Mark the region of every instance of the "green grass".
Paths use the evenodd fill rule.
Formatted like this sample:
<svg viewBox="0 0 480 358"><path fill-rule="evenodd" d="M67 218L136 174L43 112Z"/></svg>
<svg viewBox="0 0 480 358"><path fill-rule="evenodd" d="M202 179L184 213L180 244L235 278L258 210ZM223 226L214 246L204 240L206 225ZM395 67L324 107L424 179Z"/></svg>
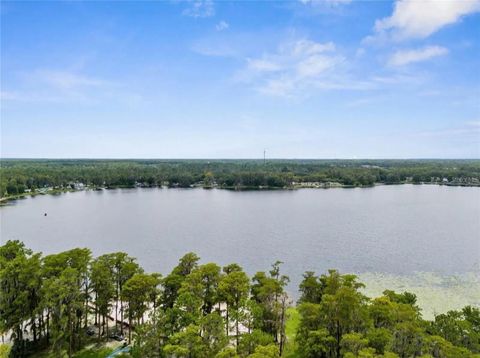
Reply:
<svg viewBox="0 0 480 358"><path fill-rule="evenodd" d="M85 349L79 352L74 355L74 358L103 358L110 354L113 350L114 349L102 347L104 348L94 349Z"/></svg>
<svg viewBox="0 0 480 358"><path fill-rule="evenodd" d="M93 347L89 348L86 348L73 354L73 358L104 358L108 356L113 350L113 348L101 347ZM46 352L39 353L34 356L37 358L60 358L56 353L48 351L44 351ZM61 357L68 357L66 350ZM0 358L4 358L1 356L0 354Z"/></svg>
<svg viewBox="0 0 480 358"><path fill-rule="evenodd" d="M287 313L288 317L286 324L286 331L287 339L290 340L294 341L295 335L299 325L300 321L300 315L296 308L295 307L291 307L287 309Z"/></svg>
<svg viewBox="0 0 480 358"><path fill-rule="evenodd" d="M300 315L295 307L290 307L287 311L288 318L286 324L286 331L287 341L284 352L284 357L289 358L297 358L298 356L295 351L296 351L295 335L299 325L300 321Z"/></svg>
<svg viewBox="0 0 480 358"><path fill-rule="evenodd" d="M0 344L0 358L8 358L11 347L10 345L4 344Z"/></svg>

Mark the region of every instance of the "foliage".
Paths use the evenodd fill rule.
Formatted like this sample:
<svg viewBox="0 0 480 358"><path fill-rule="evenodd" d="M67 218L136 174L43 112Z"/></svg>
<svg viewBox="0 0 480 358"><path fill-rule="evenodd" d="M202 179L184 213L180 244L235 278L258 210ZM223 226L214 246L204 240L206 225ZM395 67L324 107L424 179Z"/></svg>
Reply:
<svg viewBox="0 0 480 358"><path fill-rule="evenodd" d="M265 163L259 160L60 160L41 159L37 160L13 159L0 159L0 197L14 197L21 196L28 192L41 192L46 188L53 188L65 190L75 188L78 182L93 188L133 187L137 185L151 187L165 185L171 187L188 187L196 185L208 188L212 187L245 189L252 188L281 188L315 184L328 186L332 183L348 186L370 186L376 183L394 184L403 183L439 183L451 185L480 185L480 161L476 160L270 160Z"/></svg>
<svg viewBox="0 0 480 358"><path fill-rule="evenodd" d="M300 287L302 294L298 308L301 318L297 333L297 346L300 357L310 358L317 357L323 358L338 357L434 357L438 358L451 357L473 357L475 353L479 353L478 344L480 340L478 334L479 312L477 308L467 306L461 311L453 311L437 316L434 322L424 321L421 317L420 310L416 305L416 296L410 292L398 293L388 290L384 291L383 296L371 300L362 295L359 290L362 286L353 275L341 275L332 269L328 274L317 277L311 272L306 273Z"/></svg>
<svg viewBox="0 0 480 358"><path fill-rule="evenodd" d="M158 274L148 274L127 254L119 252L92 258L89 249L75 249L48 256L34 253L18 241L8 241L0 250L0 333L11 335L12 347L2 346L2 354L12 357L42 356L66 357L96 357L108 352L82 348L89 342L109 340L109 321L115 320L115 331L128 330L131 351L123 356L147 358L179 357L198 358L276 358L281 356L313 358L356 357L370 358L421 357L449 358L478 357L480 346L480 311L476 306L437 315L433 321L423 320L414 294L407 292L399 293L387 290L379 297L370 299L361 293L363 286L354 275L343 275L333 269L319 276L307 271L300 286L300 297L297 309L292 309L285 290L289 278L281 273L281 262L275 262L268 272L259 271L250 278L237 263L221 268L213 263L199 264L199 257L192 252L183 256L172 272L163 278ZM112 309L122 309L118 323L112 315ZM89 337L86 330L94 327L98 336Z"/></svg>

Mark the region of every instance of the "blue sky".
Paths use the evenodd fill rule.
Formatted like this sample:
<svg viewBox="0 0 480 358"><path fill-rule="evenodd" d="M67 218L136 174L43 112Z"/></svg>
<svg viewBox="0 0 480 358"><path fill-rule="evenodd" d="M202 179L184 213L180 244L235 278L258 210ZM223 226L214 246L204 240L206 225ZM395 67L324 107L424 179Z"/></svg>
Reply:
<svg viewBox="0 0 480 358"><path fill-rule="evenodd" d="M1 157L101 158L259 158L266 147L269 158L480 158L480 0L470 1L357 1L339 0L311 1L205 1L68 1L2 1L1 9Z"/></svg>

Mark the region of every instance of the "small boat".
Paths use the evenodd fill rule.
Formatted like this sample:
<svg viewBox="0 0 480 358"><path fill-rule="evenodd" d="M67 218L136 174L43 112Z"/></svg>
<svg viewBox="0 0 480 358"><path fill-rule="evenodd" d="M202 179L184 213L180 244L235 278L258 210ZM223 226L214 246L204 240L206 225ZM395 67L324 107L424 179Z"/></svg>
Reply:
<svg viewBox="0 0 480 358"><path fill-rule="evenodd" d="M47 216L47 213L44 213L44 216Z"/></svg>

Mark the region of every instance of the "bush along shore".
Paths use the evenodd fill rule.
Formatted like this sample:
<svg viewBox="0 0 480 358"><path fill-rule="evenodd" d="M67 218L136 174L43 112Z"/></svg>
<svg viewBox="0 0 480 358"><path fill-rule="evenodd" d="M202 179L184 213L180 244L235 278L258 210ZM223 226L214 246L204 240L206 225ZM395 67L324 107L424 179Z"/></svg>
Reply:
<svg viewBox="0 0 480 358"><path fill-rule="evenodd" d="M85 352L85 346L95 343L100 347L95 352L112 352L105 344L114 341L123 342L112 354L125 357L225 358L326 357L436 357L441 358L480 357L480 309L471 306L436 315L433 321L423 320L414 293L385 290L383 295L372 299L362 294L363 285L356 276L332 270L319 276L312 272L306 272L300 285L298 302L292 302L285 289L290 278L281 272L281 262L275 262L268 271L259 271L250 278L239 265L234 263L221 267L214 263L201 264L198 256L192 252L184 255L169 274L146 273L134 258L121 251L93 258L89 249L79 248L46 256L31 251L18 241L9 241L0 248L0 332L5 343L0 350L9 357L101 357L100 353Z"/></svg>
<svg viewBox="0 0 480 358"><path fill-rule="evenodd" d="M480 160L271 160L267 161L251 160L26 160L0 159L0 202L32 195L89 189L93 190L114 188L159 187L188 188L194 187L230 189L238 190L355 187L368 187L379 184L436 184L454 186L480 186Z"/></svg>

